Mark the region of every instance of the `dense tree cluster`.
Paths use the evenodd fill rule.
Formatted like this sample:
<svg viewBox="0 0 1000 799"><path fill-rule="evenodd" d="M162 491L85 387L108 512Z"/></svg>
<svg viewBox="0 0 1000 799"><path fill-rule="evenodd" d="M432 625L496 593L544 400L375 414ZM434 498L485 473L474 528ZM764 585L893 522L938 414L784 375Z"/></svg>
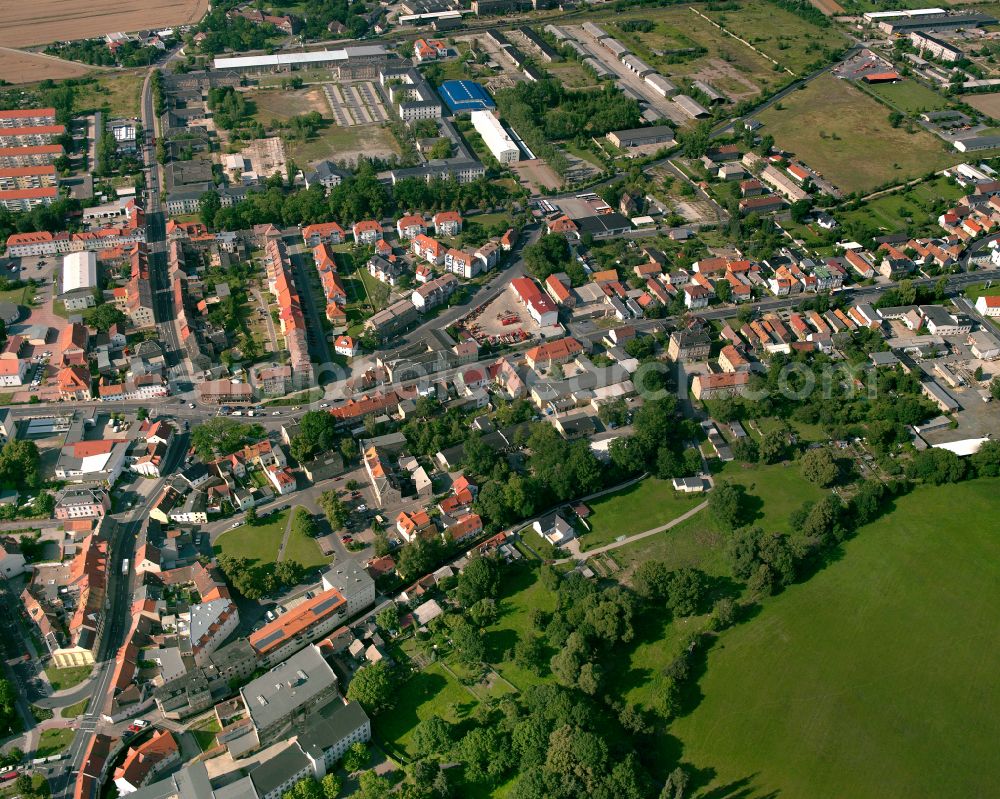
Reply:
<svg viewBox="0 0 1000 799"><path fill-rule="evenodd" d="M498 529L557 503L594 492L604 485L610 476L593 454L586 441L566 442L550 424L538 424L530 427L530 432L521 442L529 452L523 472L513 471L507 460L473 436L465 443L465 469L480 478L482 486L476 501L476 508L490 527Z"/></svg>
<svg viewBox="0 0 1000 799"><path fill-rule="evenodd" d="M265 437L265 430L260 424L239 422L233 419L224 417L214 417L196 426L191 432L191 441L196 451L203 459L207 460L219 455L231 454L248 444L258 441Z"/></svg>
<svg viewBox="0 0 1000 799"><path fill-rule="evenodd" d="M468 721L455 725L436 715L417 724L412 735L414 762L407 768L408 778L402 788L403 796L441 797L450 795L437 766L458 761L466 783L496 787L514 777L510 797L564 799L582 796L651 798L659 791L641 760L633 736L646 737L652 729L640 711L608 699L612 694L601 689L604 676L622 644L632 641L635 601L628 589L617 587L602 588L574 573L564 578L552 568L542 567L541 582L556 595L557 605L551 615L538 610L532 614L532 630L517 643L517 652L500 653L485 645L476 617L486 607L494 612L500 583L525 566L504 566L501 562L482 557L469 563L455 590L463 612L449 614L431 625L465 664L481 668L484 658L512 657L527 669L551 672L558 683L537 685L517 696L483 702ZM413 786L424 787L410 795Z"/></svg>
<svg viewBox="0 0 1000 799"><path fill-rule="evenodd" d="M924 422L938 413L936 407L922 395L918 376L904 372L901 368L872 370L860 369L842 361L837 363L822 353L811 357L803 355L788 356L777 354L771 358L766 373L751 377L751 388L761 399L731 398L718 403L720 421L769 417L773 416L821 426L834 438L866 437L875 452L886 452L909 441L908 427ZM775 462L784 456L764 457L766 438L760 443L762 462Z"/></svg>
<svg viewBox="0 0 1000 799"><path fill-rule="evenodd" d="M249 116L251 112L250 108L242 93L230 86L210 88L207 100L208 106L213 113L213 119L220 128L231 130L240 126Z"/></svg>
<svg viewBox="0 0 1000 799"><path fill-rule="evenodd" d="M213 230L237 230L268 223L282 226L311 224L336 219L346 225L367 218L381 219L394 213L416 208L426 211L449 209L464 211L495 207L511 199L511 192L502 185L484 178L461 185L453 180L434 180L430 184L414 179L401 180L390 189L376 177L376 165L362 158L355 172L327 192L321 185L288 193L280 186L272 186L262 191L251 191L245 199L231 207L223 209L212 191L201 198L201 221Z"/></svg>
<svg viewBox="0 0 1000 799"><path fill-rule="evenodd" d="M281 589L296 585L304 579L306 571L302 565L295 561L285 560L272 564L259 564L245 557L236 557L223 554L217 557L217 564L232 587L247 599L256 600L274 594Z"/></svg>
<svg viewBox="0 0 1000 799"><path fill-rule="evenodd" d="M693 475L702 468L701 460L696 449L686 449L687 443L695 441L700 436L693 421L683 419L678 412L676 396L667 396L662 398L648 401L633 416L633 435L613 440L609 454L612 463L623 475L627 476L649 471L658 477L666 479L684 475Z"/></svg>
<svg viewBox="0 0 1000 799"><path fill-rule="evenodd" d="M239 4L240 0L224 0L212 4L209 12L196 27L193 33L206 33L199 47L202 52L211 55L221 53L227 50L242 52L258 50L267 46L270 41L284 35L274 26L269 24L259 25L240 16L228 17L227 12Z"/></svg>
<svg viewBox="0 0 1000 799"><path fill-rule="evenodd" d="M410 452L417 456L431 456L440 450L459 444L469 434L469 424L462 412L454 408L444 409L435 397L419 397L416 402L414 411L402 428L402 432L406 437Z"/></svg>
<svg viewBox="0 0 1000 799"><path fill-rule="evenodd" d="M72 198L61 198L48 205L39 205L29 211L15 212L0 207L0 241L4 242L13 233L48 231L46 232L56 232L67 229L67 220L78 217L82 207L79 200Z"/></svg>
<svg viewBox="0 0 1000 799"><path fill-rule="evenodd" d="M109 48L106 39L99 39L86 39L49 45L44 52L57 57L98 66L114 66L131 67L148 66L158 59L163 51L153 46L147 46L138 41L120 41L114 52Z"/></svg>
<svg viewBox="0 0 1000 799"><path fill-rule="evenodd" d="M0 679L0 730L5 736L18 731L21 725L16 706L17 692L13 684L8 679Z"/></svg>
<svg viewBox="0 0 1000 799"><path fill-rule="evenodd" d="M634 99L627 97L610 84L599 92L578 92L565 89L559 81L551 78L535 82L527 81L495 93L497 105L506 122L513 126L538 157L544 159L557 174L565 175L570 166L569 158L551 142L559 140L602 135L612 130L637 127L641 119L639 106Z"/></svg>
<svg viewBox="0 0 1000 799"><path fill-rule="evenodd" d="M9 440L0 450L0 481L3 485L18 488L26 487L35 489L41 486L42 480L40 469L40 454L37 444L30 440Z"/></svg>
<svg viewBox="0 0 1000 799"><path fill-rule="evenodd" d="M579 262L574 259L565 236L558 234L547 234L542 236L535 242L525 247L522 253L528 272L542 282L550 275L557 272L566 272L574 285L582 285L587 278Z"/></svg>
<svg viewBox="0 0 1000 799"><path fill-rule="evenodd" d="M329 412L322 411L309 411L303 414L299 421L299 430L291 440L289 450L293 457L301 463L311 460L323 454L339 451L346 439L346 454L351 455L354 449L350 439L342 438L337 428L336 420Z"/></svg>

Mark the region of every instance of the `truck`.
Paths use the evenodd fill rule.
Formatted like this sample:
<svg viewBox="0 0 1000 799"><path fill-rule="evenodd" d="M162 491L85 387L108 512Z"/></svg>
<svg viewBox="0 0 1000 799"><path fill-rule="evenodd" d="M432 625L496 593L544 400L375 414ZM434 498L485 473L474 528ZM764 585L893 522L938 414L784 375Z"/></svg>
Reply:
<svg viewBox="0 0 1000 799"><path fill-rule="evenodd" d="M122 575L128 575L129 571L129 566L130 564L129 559L124 559L122 565Z"/></svg>

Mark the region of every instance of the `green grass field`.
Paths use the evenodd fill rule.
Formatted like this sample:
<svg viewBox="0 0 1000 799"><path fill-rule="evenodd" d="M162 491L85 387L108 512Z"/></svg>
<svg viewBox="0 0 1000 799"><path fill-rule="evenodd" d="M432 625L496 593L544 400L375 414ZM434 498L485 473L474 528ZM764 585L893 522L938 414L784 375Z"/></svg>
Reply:
<svg viewBox="0 0 1000 799"><path fill-rule="evenodd" d="M77 686L89 677L94 669L90 666L78 666L80 667L57 668L51 667L46 669L45 673L55 691L63 690Z"/></svg>
<svg viewBox="0 0 1000 799"><path fill-rule="evenodd" d="M500 617L496 623L487 629L485 639L489 661L496 663L496 670L519 689L523 691L531 685L548 679L547 671L542 674L523 669L512 661L501 661L503 653L514 646L519 638L531 631L530 613L535 607L549 613L556 608L556 596L537 579L539 564L536 560L530 560L515 568L507 571L502 582L499 603Z"/></svg>
<svg viewBox="0 0 1000 799"><path fill-rule="evenodd" d="M74 736L74 730L65 726L64 728L51 728L42 731L38 745L35 754L36 758L48 757L59 753L66 749L70 744Z"/></svg>
<svg viewBox="0 0 1000 799"><path fill-rule="evenodd" d="M872 86L866 86L865 90L883 99L890 105L906 114L915 115L928 111L941 110L947 108L950 104L946 98L923 84L911 79L906 79L896 83L877 84Z"/></svg>
<svg viewBox="0 0 1000 799"><path fill-rule="evenodd" d="M216 555L223 554L233 557L249 559L256 566L275 563L288 517L288 510L273 515L253 525L245 525L226 532L217 539L213 549Z"/></svg>
<svg viewBox="0 0 1000 799"><path fill-rule="evenodd" d="M206 751L213 748L216 744L216 735L221 731L221 727L217 719L213 717L206 720L190 730L196 741L201 751Z"/></svg>
<svg viewBox="0 0 1000 799"><path fill-rule="evenodd" d="M75 704L62 708L59 715L63 718L74 718L85 713L90 700L89 697Z"/></svg>
<svg viewBox="0 0 1000 799"><path fill-rule="evenodd" d="M836 27L820 27L771 3L760 0L739 3L738 11L705 11L706 15L762 52L796 74L803 74L827 53L837 53L847 45L847 40Z"/></svg>
<svg viewBox="0 0 1000 799"><path fill-rule="evenodd" d="M436 715L452 723L460 723L478 704L477 698L446 671L441 662L435 662L411 677L400 692L394 709L379 719L375 726L378 735L387 742L408 751L413 729L419 721Z"/></svg>
<svg viewBox="0 0 1000 799"><path fill-rule="evenodd" d="M922 488L898 501L892 514L863 529L845 546L842 558L808 580L765 602L760 616L726 633L708 655L706 672L697 685L702 699L692 713L671 725L672 753L710 776L706 796L854 797L965 797L994 795L1000 772L994 752L1000 694L995 676L993 644L1000 630L995 611L1000 598L1000 543L993 520L1000 480L993 479L937 488Z"/></svg>
<svg viewBox="0 0 1000 799"><path fill-rule="evenodd" d="M584 551L612 542L620 536L626 536L660 526L683 514L704 500L705 496L684 494L674 490L669 481L652 478L648 478L619 492L611 494L589 503L593 514L587 519L591 526L591 531L580 536L581 545Z"/></svg>
<svg viewBox="0 0 1000 799"><path fill-rule="evenodd" d="M74 87L73 108L75 115L95 110L105 110L113 117L137 117L139 113L139 104L144 75L141 71L106 74L96 74L92 80Z"/></svg>
<svg viewBox="0 0 1000 799"><path fill-rule="evenodd" d="M725 465L715 476L716 481L726 480L744 486L747 495L748 523L788 533L788 521L790 514L808 500L815 501L823 495L822 491L802 477L797 463L743 466L735 461ZM725 556L725 535L716 526L707 512L702 512L666 531L613 550L614 558L625 567L652 559L665 561L673 568L688 566L698 568L713 576L723 576L727 571ZM700 496L694 504L705 498Z"/></svg>
<svg viewBox="0 0 1000 799"><path fill-rule="evenodd" d="M699 77L709 82L717 89L736 97L751 97L759 93L760 89L786 83L790 78L787 74L776 71L773 64L744 44L729 36L686 6L663 8L646 8L596 20L600 25L612 24L618 20L639 19L652 21L656 24L651 32L624 31L613 25L613 35L629 47L638 56L669 78Z"/></svg>
<svg viewBox="0 0 1000 799"><path fill-rule="evenodd" d="M290 533L283 555L283 560L296 561L308 570L326 566L333 558L323 555L316 540L297 533L293 529Z"/></svg>
<svg viewBox="0 0 1000 799"><path fill-rule="evenodd" d="M961 154L948 151L942 142L925 132L908 133L904 128L892 128L888 121L888 109L846 82L826 74L813 81L803 90L792 93L781 102L781 111L774 105L759 115L766 133L773 135L778 146L788 150L847 193L865 191L890 182L900 182L958 162Z"/></svg>
<svg viewBox="0 0 1000 799"><path fill-rule="evenodd" d="M906 189L873 199L856 210L837 212L836 216L841 223L857 220L876 226L880 230L891 232L906 231L914 235L931 234L940 230L937 224L937 203L956 200L965 192L946 177L938 177Z"/></svg>

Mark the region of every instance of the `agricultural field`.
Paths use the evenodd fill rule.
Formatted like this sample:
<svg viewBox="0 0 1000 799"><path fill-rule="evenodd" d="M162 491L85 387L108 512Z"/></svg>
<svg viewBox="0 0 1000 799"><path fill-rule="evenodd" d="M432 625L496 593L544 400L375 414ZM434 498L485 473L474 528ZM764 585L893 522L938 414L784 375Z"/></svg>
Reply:
<svg viewBox="0 0 1000 799"><path fill-rule="evenodd" d="M963 95L962 101L995 120L1000 120L1000 93L989 93L987 94L971 94Z"/></svg>
<svg viewBox="0 0 1000 799"><path fill-rule="evenodd" d="M969 797L991 795L1000 776L993 744L1000 694L992 675L991 642L1000 631L993 610L1000 599L1000 546L991 519L1000 480L980 480L937 488L922 488L897 500L895 509L843 546L843 555L809 580L765 601L759 616L725 633L710 651L698 686L699 706L671 726L667 749L709 776L702 795L815 797L850 796L855 798L901 796Z"/></svg>
<svg viewBox="0 0 1000 799"><path fill-rule="evenodd" d="M39 2L7 4L4 13L4 24L0 28L0 46L22 47L46 43L104 36L109 31L137 31L198 22L205 13L209 5L208 0L139 0L133 3L125 4L112 0L91 0L87 2L66 2L62 0L39 0Z"/></svg>
<svg viewBox="0 0 1000 799"><path fill-rule="evenodd" d="M960 154L950 151L935 137L921 130L910 134L904 127L894 128L888 122L888 110L881 104L844 81L825 74L813 81L804 89L793 93L757 116L779 147L788 150L847 193L866 191L890 182L900 182L961 161Z"/></svg>
<svg viewBox="0 0 1000 799"><path fill-rule="evenodd" d="M93 71L94 67L77 63L38 53L27 52L0 46L0 79L11 84L27 83L45 79L58 80L81 77Z"/></svg>
<svg viewBox="0 0 1000 799"><path fill-rule="evenodd" d="M925 112L947 109L951 105L945 97L921 83L912 79L906 79L895 83L878 84L864 87L866 91L880 98L889 105L908 115L915 116ZM981 95L986 98L990 95Z"/></svg>
<svg viewBox="0 0 1000 799"><path fill-rule="evenodd" d="M650 8L618 15L612 18L595 20L630 48L638 56L672 80L693 79L703 80L735 99L752 98L765 89L781 85L789 81L789 76L776 70L774 65L744 44L720 30L708 20L685 7ZM616 23L647 19L655 24L650 32L622 30Z"/></svg>
<svg viewBox="0 0 1000 799"><path fill-rule="evenodd" d="M705 11L706 15L730 32L746 41L796 75L806 74L820 62L829 61L849 44L846 37L834 27L820 27L765 0L752 0L739 4L738 11Z"/></svg>
<svg viewBox="0 0 1000 799"><path fill-rule="evenodd" d="M592 512L587 520L592 530L580 536L581 547L584 551L613 542L618 536L627 536L663 525L678 517L705 500L705 496L685 494L674 490L670 482L650 477L623 490L596 500L589 505Z"/></svg>

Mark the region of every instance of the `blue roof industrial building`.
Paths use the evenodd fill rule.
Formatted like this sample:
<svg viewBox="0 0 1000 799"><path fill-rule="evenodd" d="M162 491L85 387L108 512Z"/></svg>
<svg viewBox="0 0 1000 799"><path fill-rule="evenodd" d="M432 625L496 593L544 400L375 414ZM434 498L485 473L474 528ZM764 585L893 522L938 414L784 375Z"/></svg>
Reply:
<svg viewBox="0 0 1000 799"><path fill-rule="evenodd" d="M483 86L478 83L467 80L450 80L442 83L439 88L439 94L453 114L478 110L492 109L496 107L494 102L490 97Z"/></svg>

